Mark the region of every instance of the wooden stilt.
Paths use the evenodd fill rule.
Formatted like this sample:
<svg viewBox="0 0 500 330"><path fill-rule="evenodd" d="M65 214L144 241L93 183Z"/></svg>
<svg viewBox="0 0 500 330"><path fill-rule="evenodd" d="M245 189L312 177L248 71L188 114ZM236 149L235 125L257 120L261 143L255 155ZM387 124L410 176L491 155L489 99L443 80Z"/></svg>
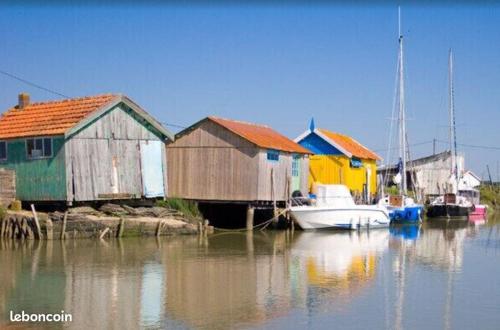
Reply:
<svg viewBox="0 0 500 330"><path fill-rule="evenodd" d="M109 232L110 228L108 227L106 227L102 232L99 237L99 239L103 239L105 235Z"/></svg>
<svg viewBox="0 0 500 330"><path fill-rule="evenodd" d="M125 223L125 219L126 218L122 217L120 219L119 227L117 232L117 236L118 238L122 237L124 231Z"/></svg>
<svg viewBox="0 0 500 330"><path fill-rule="evenodd" d="M63 218L62 228L61 230L60 239L63 240L65 239L66 226L67 222L68 212L66 211Z"/></svg>
<svg viewBox="0 0 500 330"><path fill-rule="evenodd" d="M247 208L246 223L246 227L247 231L252 231L254 226L254 207L250 204L249 203Z"/></svg>
<svg viewBox="0 0 500 330"><path fill-rule="evenodd" d="M35 208L34 204L31 204L31 207L35 223L36 229L36 234L35 238L40 240L42 237L41 229L37 214Z"/></svg>
<svg viewBox="0 0 500 330"><path fill-rule="evenodd" d="M46 239L49 240L53 240L53 224L52 220L48 219L46 221Z"/></svg>

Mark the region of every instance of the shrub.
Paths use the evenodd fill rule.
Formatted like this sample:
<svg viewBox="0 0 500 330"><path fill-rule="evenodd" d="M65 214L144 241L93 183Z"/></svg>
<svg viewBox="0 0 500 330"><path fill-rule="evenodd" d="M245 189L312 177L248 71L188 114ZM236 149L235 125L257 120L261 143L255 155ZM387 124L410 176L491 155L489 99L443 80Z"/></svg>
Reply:
<svg viewBox="0 0 500 330"><path fill-rule="evenodd" d="M161 200L156 202L156 206L164 207L176 210L180 212L185 216L191 219L201 218L202 216L196 203L192 201L186 200L180 198L172 197L165 200Z"/></svg>

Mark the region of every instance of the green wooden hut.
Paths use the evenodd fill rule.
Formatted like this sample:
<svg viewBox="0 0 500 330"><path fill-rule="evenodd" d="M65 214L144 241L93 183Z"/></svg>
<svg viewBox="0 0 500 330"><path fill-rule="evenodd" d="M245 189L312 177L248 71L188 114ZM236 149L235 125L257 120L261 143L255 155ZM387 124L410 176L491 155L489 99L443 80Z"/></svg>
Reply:
<svg viewBox="0 0 500 330"><path fill-rule="evenodd" d="M166 141L173 139L173 135L145 111L126 96L111 94L48 102L30 103L29 94L20 94L18 105L10 109L0 116L0 168L15 170L16 180L16 198L25 201L66 201L69 205L73 202L118 199L165 197L167 189L167 176L165 146Z"/></svg>

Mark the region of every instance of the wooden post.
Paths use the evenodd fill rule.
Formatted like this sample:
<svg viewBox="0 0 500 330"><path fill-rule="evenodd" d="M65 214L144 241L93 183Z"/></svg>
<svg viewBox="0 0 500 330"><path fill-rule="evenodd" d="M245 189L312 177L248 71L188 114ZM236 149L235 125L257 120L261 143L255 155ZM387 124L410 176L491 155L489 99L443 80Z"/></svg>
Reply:
<svg viewBox="0 0 500 330"><path fill-rule="evenodd" d="M99 239L103 239L104 237L108 232L110 230L109 227L106 227L102 232L99 237Z"/></svg>
<svg viewBox="0 0 500 330"><path fill-rule="evenodd" d="M161 231L163 226L163 220L159 220L157 225L156 232L156 237L159 237L161 235Z"/></svg>
<svg viewBox="0 0 500 330"><path fill-rule="evenodd" d="M6 216L4 219L0 219L0 238L3 238L4 237L5 229L7 221L7 220Z"/></svg>
<svg viewBox="0 0 500 330"><path fill-rule="evenodd" d="M65 239L66 223L67 223L68 211L66 211L63 218L62 228L61 230L60 239L63 240Z"/></svg>
<svg viewBox="0 0 500 330"><path fill-rule="evenodd" d="M119 238L122 237L124 229L125 224L125 220L123 216L122 218L121 216L119 226L117 233L117 237Z"/></svg>
<svg viewBox="0 0 500 330"><path fill-rule="evenodd" d="M253 231L254 223L254 207L250 204L249 203L247 208L246 223L246 227L247 231Z"/></svg>
<svg viewBox="0 0 500 330"><path fill-rule="evenodd" d="M47 219L46 222L46 234L47 240L53 240L53 222L49 219Z"/></svg>
<svg viewBox="0 0 500 330"><path fill-rule="evenodd" d="M37 214L35 208L34 204L31 204L31 207L34 218L37 233L36 234L36 239L42 239L42 235L40 225Z"/></svg>

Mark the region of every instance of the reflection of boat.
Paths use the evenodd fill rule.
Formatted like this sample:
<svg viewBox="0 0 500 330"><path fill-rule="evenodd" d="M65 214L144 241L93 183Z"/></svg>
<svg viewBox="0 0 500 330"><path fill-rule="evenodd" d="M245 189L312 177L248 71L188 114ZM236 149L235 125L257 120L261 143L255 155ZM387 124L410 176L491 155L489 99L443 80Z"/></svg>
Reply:
<svg viewBox="0 0 500 330"><path fill-rule="evenodd" d="M386 231L373 231L374 232L332 233L308 232L300 233L292 245L292 254L304 260L307 260L309 275L314 274L314 277L309 279L317 284L324 281L335 278L340 278L347 275L354 269L362 268L368 270L358 264L362 260L369 262L371 258L384 251L388 246L389 233Z"/></svg>
<svg viewBox="0 0 500 330"><path fill-rule="evenodd" d="M315 205L310 206L308 205L292 206L290 209L292 216L302 229L317 229L328 228L355 229L365 227L373 228L382 227L387 227L390 222L386 208L374 205L356 205L347 187L343 185L316 185L316 196Z"/></svg>
<svg viewBox="0 0 500 330"><path fill-rule="evenodd" d="M394 225L390 227L390 232L391 236L395 237L399 237L404 239L407 240L415 240L419 237L420 231L420 224L404 224L402 225Z"/></svg>

